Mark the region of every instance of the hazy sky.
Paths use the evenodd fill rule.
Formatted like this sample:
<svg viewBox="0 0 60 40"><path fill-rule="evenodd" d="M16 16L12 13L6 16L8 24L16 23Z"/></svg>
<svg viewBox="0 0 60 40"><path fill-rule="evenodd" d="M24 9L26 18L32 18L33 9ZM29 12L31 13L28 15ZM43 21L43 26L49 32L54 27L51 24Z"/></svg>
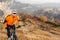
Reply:
<svg viewBox="0 0 60 40"><path fill-rule="evenodd" d="M60 0L15 0L17 1L21 1L19 2L26 3L35 4L46 3L60 3Z"/></svg>

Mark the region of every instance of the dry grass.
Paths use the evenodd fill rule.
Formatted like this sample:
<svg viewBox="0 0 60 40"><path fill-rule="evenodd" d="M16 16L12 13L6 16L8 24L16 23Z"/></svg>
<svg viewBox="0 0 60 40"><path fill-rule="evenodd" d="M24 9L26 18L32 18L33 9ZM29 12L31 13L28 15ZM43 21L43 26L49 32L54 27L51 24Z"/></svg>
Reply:
<svg viewBox="0 0 60 40"><path fill-rule="evenodd" d="M24 27L20 29L17 29L17 35L19 40L60 40L60 36L58 35L52 34L46 31L45 31L38 29L35 30L31 32L27 29ZM0 32L0 40L7 40L7 36L5 31L3 30L1 31ZM25 29L24 30L24 28L25 28ZM28 30L28 31L27 32L27 30Z"/></svg>
<svg viewBox="0 0 60 40"><path fill-rule="evenodd" d="M50 24L46 24L45 22L43 22L38 18L37 17L31 16L30 15L25 15L25 14L24 15L21 15L21 18L23 16L23 20L21 19L22 21L21 21L22 25L24 24L24 26L21 27L22 27L16 30L16 34L17 34L19 40L60 40L60 32L59 29L53 27L53 25ZM3 27L0 27L0 40L7 40L6 30L2 29ZM43 30L43 29L47 29L47 30ZM24 16L26 16L24 17ZM1 24L0 24L1 25ZM2 30L1 30L2 29ZM48 30L49 30L49 31Z"/></svg>

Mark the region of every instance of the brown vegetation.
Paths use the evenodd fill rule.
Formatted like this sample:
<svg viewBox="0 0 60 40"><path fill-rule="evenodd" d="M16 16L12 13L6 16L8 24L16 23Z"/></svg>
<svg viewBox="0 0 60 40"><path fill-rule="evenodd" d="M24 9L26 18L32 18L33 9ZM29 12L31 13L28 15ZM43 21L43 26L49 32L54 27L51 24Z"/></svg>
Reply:
<svg viewBox="0 0 60 40"><path fill-rule="evenodd" d="M41 20L44 22L48 21L47 17L45 16L41 16Z"/></svg>
<svg viewBox="0 0 60 40"><path fill-rule="evenodd" d="M20 14L20 16L21 22L23 26L20 28L16 30L17 35L19 40L60 40L60 32L56 27L55 29L54 24L50 24L50 21L49 23L45 23L48 21L47 17L43 16L42 19L36 16L34 16L30 14ZM0 40L7 40L7 37L6 32L3 28L1 31L0 29ZM42 20L43 20L43 21L42 22ZM51 23L52 23L52 22L51 21Z"/></svg>

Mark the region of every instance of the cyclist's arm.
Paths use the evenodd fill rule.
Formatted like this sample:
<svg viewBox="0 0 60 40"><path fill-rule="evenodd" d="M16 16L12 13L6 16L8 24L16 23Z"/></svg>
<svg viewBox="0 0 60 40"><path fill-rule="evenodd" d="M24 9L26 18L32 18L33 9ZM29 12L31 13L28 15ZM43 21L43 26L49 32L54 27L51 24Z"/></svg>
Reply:
<svg viewBox="0 0 60 40"><path fill-rule="evenodd" d="M4 24L4 28L8 27L7 26L7 21L5 19Z"/></svg>
<svg viewBox="0 0 60 40"><path fill-rule="evenodd" d="M21 23L19 17L17 17L18 26L21 26Z"/></svg>
<svg viewBox="0 0 60 40"><path fill-rule="evenodd" d="M4 21L4 27L6 30L7 25L7 21L8 17L6 17Z"/></svg>

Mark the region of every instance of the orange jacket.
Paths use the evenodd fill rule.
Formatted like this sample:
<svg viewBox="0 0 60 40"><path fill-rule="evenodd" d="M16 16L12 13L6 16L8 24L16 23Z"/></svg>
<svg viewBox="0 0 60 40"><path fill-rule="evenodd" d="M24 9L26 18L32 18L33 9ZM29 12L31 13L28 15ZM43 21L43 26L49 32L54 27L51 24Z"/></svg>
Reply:
<svg viewBox="0 0 60 40"><path fill-rule="evenodd" d="M6 17L4 24L4 28L6 28L8 23L8 25L13 25L14 25L14 24L17 20L18 24L19 27L20 25L20 20L18 16L12 17L14 16L10 15Z"/></svg>

